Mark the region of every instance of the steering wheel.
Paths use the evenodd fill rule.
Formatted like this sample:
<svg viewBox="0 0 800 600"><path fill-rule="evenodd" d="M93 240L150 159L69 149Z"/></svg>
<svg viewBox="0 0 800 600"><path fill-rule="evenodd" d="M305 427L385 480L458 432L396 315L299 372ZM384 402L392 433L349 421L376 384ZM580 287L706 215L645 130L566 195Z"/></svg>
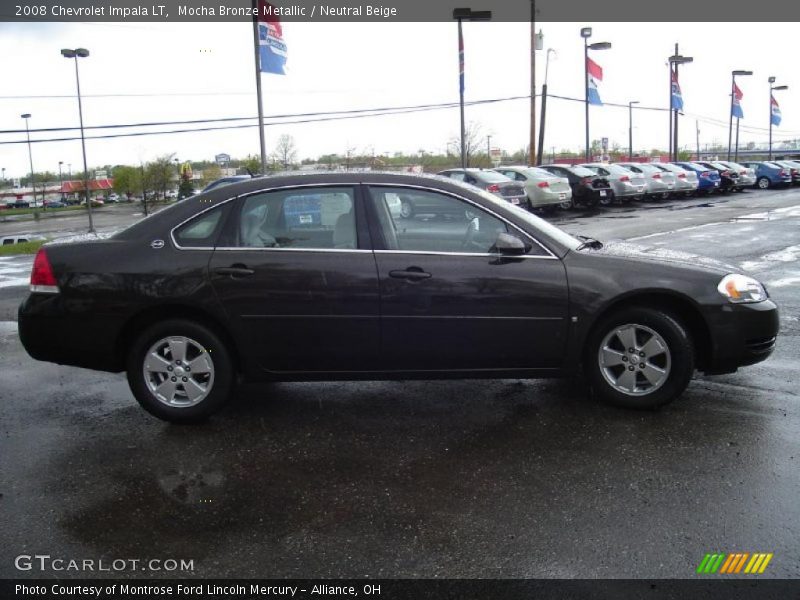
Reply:
<svg viewBox="0 0 800 600"><path fill-rule="evenodd" d="M465 233L463 242L462 243L462 250L468 250L478 245L475 241L479 232L480 226L479 219L476 217L470 221Z"/></svg>

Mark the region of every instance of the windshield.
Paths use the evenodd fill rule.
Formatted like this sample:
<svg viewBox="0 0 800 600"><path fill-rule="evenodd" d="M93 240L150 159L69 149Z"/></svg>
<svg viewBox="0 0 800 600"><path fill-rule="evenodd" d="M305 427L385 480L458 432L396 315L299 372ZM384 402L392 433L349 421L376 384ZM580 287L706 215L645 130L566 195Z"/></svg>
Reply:
<svg viewBox="0 0 800 600"><path fill-rule="evenodd" d="M477 178L485 182L491 183L500 182L506 182L511 180L503 174L492 171L479 171L481 172L473 173Z"/></svg>
<svg viewBox="0 0 800 600"><path fill-rule="evenodd" d="M595 173L587 168L583 167L575 166L569 169L576 175L583 177L587 177L595 175Z"/></svg>
<svg viewBox="0 0 800 600"><path fill-rule="evenodd" d="M548 178L559 177L551 173L540 168L533 167L525 169L525 173L531 177L540 178Z"/></svg>

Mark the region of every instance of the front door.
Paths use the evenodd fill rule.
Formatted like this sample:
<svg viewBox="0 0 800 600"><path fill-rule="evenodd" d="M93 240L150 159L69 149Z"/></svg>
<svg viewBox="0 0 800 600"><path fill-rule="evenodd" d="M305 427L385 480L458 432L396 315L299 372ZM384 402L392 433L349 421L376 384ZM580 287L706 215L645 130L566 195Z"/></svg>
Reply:
<svg viewBox="0 0 800 600"><path fill-rule="evenodd" d="M499 233L523 234L499 218L461 198L434 191L396 187L370 186L367 198L380 283L381 305L381 352L386 370L411 371L556 368L561 365L566 340L568 299L565 271L562 262L542 247L527 240L529 249L525 255L516 257L500 256L493 248ZM391 199L397 196L412 196L418 205L429 207L427 213L418 212L408 219L391 209Z"/></svg>
<svg viewBox="0 0 800 600"><path fill-rule="evenodd" d="M270 190L239 198L209 265L212 284L239 338L245 340L250 359L269 372L303 373L374 369L379 347L379 296L375 264L363 218L363 211L354 186L321 186Z"/></svg>

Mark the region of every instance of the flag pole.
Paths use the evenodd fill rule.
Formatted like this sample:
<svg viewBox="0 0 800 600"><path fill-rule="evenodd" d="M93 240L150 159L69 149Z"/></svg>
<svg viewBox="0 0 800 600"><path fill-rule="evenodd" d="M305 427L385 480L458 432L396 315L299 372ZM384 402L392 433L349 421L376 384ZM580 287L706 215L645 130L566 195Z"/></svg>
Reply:
<svg viewBox="0 0 800 600"><path fill-rule="evenodd" d="M254 58L258 111L258 119L260 143L261 174L266 174L266 153L265 136L263 120L263 112L260 59L260 49L258 29L258 0L252 0L252 4L254 9L253 26L254 54Z"/></svg>

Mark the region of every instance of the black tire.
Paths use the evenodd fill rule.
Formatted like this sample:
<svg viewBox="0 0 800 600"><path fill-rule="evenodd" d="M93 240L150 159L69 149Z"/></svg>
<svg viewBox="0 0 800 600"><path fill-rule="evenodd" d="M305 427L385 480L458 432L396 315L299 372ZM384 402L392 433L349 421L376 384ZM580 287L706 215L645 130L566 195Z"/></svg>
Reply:
<svg viewBox="0 0 800 600"><path fill-rule="evenodd" d="M675 317L661 310L641 307L629 307L617 311L603 319L594 330L590 337L584 362L586 374L595 393L607 403L624 408L651 410L665 405L677 398L686 388L694 373L695 361L694 347L689 332ZM614 347L621 339L616 338L615 331L626 331L626 326L638 328L634 351L630 354L630 349ZM636 369L633 376L633 393L624 392L608 380L632 368ZM656 352L645 358L639 358L639 352L646 349L650 334L648 330L653 331L669 352ZM605 343L606 348L620 355L626 362L614 367L601 366L601 352ZM646 390L651 384L643 371L656 367L666 372L663 379L652 391ZM643 362L632 364L630 357ZM639 365L645 365L645 369L639 370ZM612 341L606 341L610 335Z"/></svg>
<svg viewBox="0 0 800 600"><path fill-rule="evenodd" d="M172 423L194 423L203 421L222 408L230 396L235 378L234 368L229 349L213 330L195 321L179 319L168 319L150 326L132 344L126 362L128 383L134 396L143 408L156 417ZM181 369L186 367L191 358L203 357L202 367L196 367L194 373L178 373L169 353L164 362L176 377L166 372L145 376L145 358L157 343L165 343L168 338L183 338L189 340ZM180 390L172 393L175 402L170 403L159 398L149 387L163 375L174 381ZM184 381L197 382L196 389L205 386L205 395L193 404L180 379ZM207 369L210 362L210 375L198 372L200 368ZM179 402L181 394L187 398L183 403Z"/></svg>
<svg viewBox="0 0 800 600"><path fill-rule="evenodd" d="M771 188L771 182L768 177L762 176L757 179L755 187L762 190Z"/></svg>

